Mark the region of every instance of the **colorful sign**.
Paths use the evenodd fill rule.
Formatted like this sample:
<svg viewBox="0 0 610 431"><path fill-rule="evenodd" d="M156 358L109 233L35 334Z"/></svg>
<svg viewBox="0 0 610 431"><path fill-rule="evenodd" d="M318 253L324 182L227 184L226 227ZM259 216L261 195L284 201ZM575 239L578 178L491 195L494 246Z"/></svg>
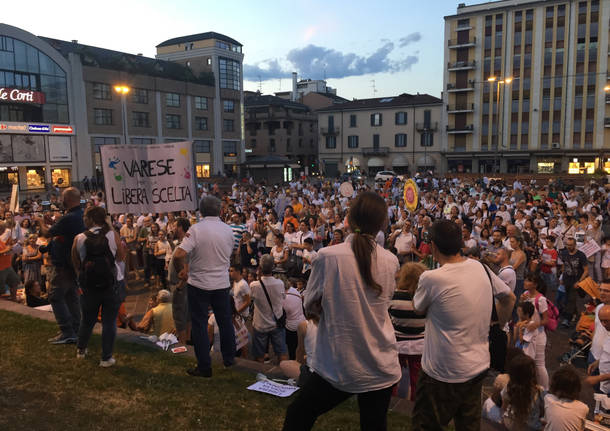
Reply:
<svg viewBox="0 0 610 431"><path fill-rule="evenodd" d="M405 181L405 182L403 195L406 209L412 212L416 210L419 202L419 193L417 185L413 179L409 179Z"/></svg>
<svg viewBox="0 0 610 431"><path fill-rule="evenodd" d="M0 133L36 134L74 134L74 127L69 125L55 125L35 123L31 124L27 123L5 122L0 124Z"/></svg>
<svg viewBox="0 0 610 431"><path fill-rule="evenodd" d="M28 90L12 88L8 88L0 87L0 101L7 102L20 103L45 104L45 94L41 92L37 92L32 90Z"/></svg>
<svg viewBox="0 0 610 431"><path fill-rule="evenodd" d="M73 132L73 128L70 126L53 126L52 131L54 132L52 133L72 134Z"/></svg>
<svg viewBox="0 0 610 431"><path fill-rule="evenodd" d="M104 145L100 147L104 178L107 208L110 213L134 213L165 212L196 209L197 199L194 177L192 143L187 141L155 145Z"/></svg>

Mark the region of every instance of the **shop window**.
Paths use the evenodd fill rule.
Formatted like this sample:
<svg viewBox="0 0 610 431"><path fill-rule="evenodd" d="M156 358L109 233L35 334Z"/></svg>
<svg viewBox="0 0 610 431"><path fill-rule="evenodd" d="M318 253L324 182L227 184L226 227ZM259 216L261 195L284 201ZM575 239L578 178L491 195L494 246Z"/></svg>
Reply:
<svg viewBox="0 0 610 431"><path fill-rule="evenodd" d="M26 181L27 189L41 189L45 187L45 171L44 167L28 167L26 173Z"/></svg>
<svg viewBox="0 0 610 431"><path fill-rule="evenodd" d="M573 161L569 163L569 167L568 172L570 174L593 174L595 170L595 161L580 161L577 159L573 159Z"/></svg>
<svg viewBox="0 0 610 431"><path fill-rule="evenodd" d="M210 176L210 165L208 164L200 164L196 165L196 174L197 178L209 178Z"/></svg>
<svg viewBox="0 0 610 431"><path fill-rule="evenodd" d="M537 167L537 172L540 174L550 174L554 173L555 169L555 162L538 162Z"/></svg>
<svg viewBox="0 0 610 431"><path fill-rule="evenodd" d="M64 168L54 168L51 173L52 179L52 185L60 187L70 187L70 169Z"/></svg>

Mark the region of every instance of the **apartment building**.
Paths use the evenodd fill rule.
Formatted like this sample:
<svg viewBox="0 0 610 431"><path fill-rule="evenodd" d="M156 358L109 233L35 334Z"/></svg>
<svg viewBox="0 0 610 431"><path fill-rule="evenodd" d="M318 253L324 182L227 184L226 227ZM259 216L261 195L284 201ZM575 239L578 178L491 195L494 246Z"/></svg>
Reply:
<svg viewBox="0 0 610 431"><path fill-rule="evenodd" d="M458 6L456 14L445 17L444 87L442 121L444 128L442 150L448 172L570 173L574 174L593 173L598 166L610 171L610 100L607 93L608 85L610 2L595 0L503 0L467 6L463 3Z"/></svg>
<svg viewBox="0 0 610 431"><path fill-rule="evenodd" d="M399 173L435 170L441 169L441 146L439 125L441 120L442 100L426 94L401 94L397 96L358 100L332 105L318 110L319 152L320 168L327 177L334 177L341 173L357 170L372 176L380 170L391 169Z"/></svg>

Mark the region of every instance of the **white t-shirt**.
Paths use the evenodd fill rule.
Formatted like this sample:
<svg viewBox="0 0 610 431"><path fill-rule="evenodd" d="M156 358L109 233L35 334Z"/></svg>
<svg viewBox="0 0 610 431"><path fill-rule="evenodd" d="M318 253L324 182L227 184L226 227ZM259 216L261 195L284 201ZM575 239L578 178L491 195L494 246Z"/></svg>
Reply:
<svg viewBox="0 0 610 431"><path fill-rule="evenodd" d="M552 394L548 394L544 397L545 413L544 419L546 423L545 431L579 431L584 430L585 420L589 410L589 407L581 401L561 399Z"/></svg>
<svg viewBox="0 0 610 431"><path fill-rule="evenodd" d="M607 337L604 342L600 356L599 361L599 369L600 375L610 373L610 337ZM610 380L600 382L600 388L602 392L606 394L610 394Z"/></svg>
<svg viewBox="0 0 610 431"><path fill-rule="evenodd" d="M295 332L300 322L306 320L303 311L303 302L300 294L294 287L290 287L286 292L285 298L283 302L283 307L286 312L287 319L286 322L286 329Z"/></svg>
<svg viewBox="0 0 610 431"><path fill-rule="evenodd" d="M245 297L251 295L251 290L246 280L242 278L240 281L234 281L231 293L234 299L236 309L240 309L243 305L245 301ZM249 307L247 307L239 314L244 318L248 317L249 313Z"/></svg>
<svg viewBox="0 0 610 431"><path fill-rule="evenodd" d="M426 312L425 345L422 360L422 368L428 375L437 380L449 383L463 383L477 376L489 367L490 356L488 339L490 320L492 309L492 297L498 298L510 294L510 288L497 276L490 272L493 285L493 291L483 265L476 260L466 259L456 263L448 263L437 269L424 272L420 277L418 287L414 296L414 305L417 311Z"/></svg>
<svg viewBox="0 0 610 431"><path fill-rule="evenodd" d="M608 332L602 324L598 316L599 310L606 304L599 304L595 310L595 325L594 334L590 351L593 356L596 360L599 359L603 350L604 343L608 338Z"/></svg>
<svg viewBox="0 0 610 431"><path fill-rule="evenodd" d="M416 239L414 235L409 232L407 233L401 232L396 239L395 243L395 247L398 253L412 253L416 246Z"/></svg>
<svg viewBox="0 0 610 431"><path fill-rule="evenodd" d="M86 255L86 251L85 244L86 237L84 233L80 233L75 237L75 241L74 243L80 258L81 262L85 259ZM108 241L108 245L113 256L117 257L116 256L117 249L117 245L115 239L114 231L111 230L106 233L106 237ZM124 267L115 260L115 264L117 277L117 281L120 281L124 279ZM93 227L88 230L93 232L97 232L102 228L98 227Z"/></svg>
<svg viewBox="0 0 610 431"><path fill-rule="evenodd" d="M250 286L252 293L252 299L254 303L253 327L259 332L269 332L277 328L276 318L282 317L282 306L285 296L285 289L283 281L270 276L262 276L261 279L265 286L273 308L271 308L264 292L260 281L253 281Z"/></svg>

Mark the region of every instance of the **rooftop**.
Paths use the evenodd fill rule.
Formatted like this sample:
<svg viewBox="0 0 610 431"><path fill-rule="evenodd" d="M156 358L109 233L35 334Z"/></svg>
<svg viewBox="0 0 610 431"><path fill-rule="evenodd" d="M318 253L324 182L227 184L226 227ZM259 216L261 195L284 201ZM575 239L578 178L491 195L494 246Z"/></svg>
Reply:
<svg viewBox="0 0 610 431"><path fill-rule="evenodd" d="M244 102L246 108L256 107L263 106L280 106L295 109L306 111L309 111L309 107L303 104L291 101L280 97L269 95L260 95L256 94L245 97Z"/></svg>
<svg viewBox="0 0 610 431"><path fill-rule="evenodd" d="M481 13L489 10L509 8L522 7L525 5L532 5L538 3L542 4L551 2L553 0L497 0L493 1L488 1L470 5L466 5L466 3L459 3L457 7L457 14L444 17L446 18L450 18L458 16Z"/></svg>
<svg viewBox="0 0 610 431"><path fill-rule="evenodd" d="M127 72L133 74L138 74L189 82L205 85L214 85L214 75L208 72L196 76L190 68L173 62L146 57L82 44L44 37L40 37L67 58L70 53L79 55L84 66L96 67Z"/></svg>
<svg viewBox="0 0 610 431"><path fill-rule="evenodd" d="M236 45L243 46L242 44L231 38L222 34L214 32L206 32L202 33L184 36L169 39L161 43L156 46L158 48L160 47L186 43L210 39L214 39L219 40L230 43Z"/></svg>
<svg viewBox="0 0 610 431"><path fill-rule="evenodd" d="M431 105L442 104L442 100L436 97L426 94L419 94L413 95L404 93L397 96L355 100L342 103L319 109L318 112L332 111L361 110L377 108L390 108L408 106Z"/></svg>

